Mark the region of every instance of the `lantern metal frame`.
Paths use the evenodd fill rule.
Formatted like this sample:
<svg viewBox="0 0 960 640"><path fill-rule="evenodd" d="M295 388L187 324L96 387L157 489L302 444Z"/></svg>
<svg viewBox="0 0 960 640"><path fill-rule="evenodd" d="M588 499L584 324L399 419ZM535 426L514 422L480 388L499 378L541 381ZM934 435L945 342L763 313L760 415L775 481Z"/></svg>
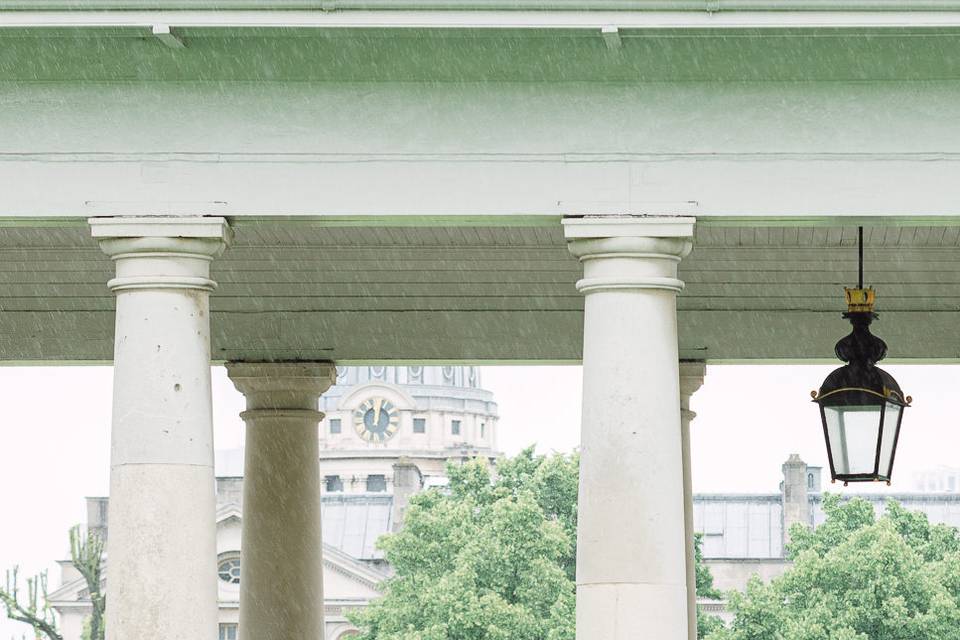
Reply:
<svg viewBox="0 0 960 640"><path fill-rule="evenodd" d="M819 406L832 481L853 482L885 481L890 485L904 410L911 405L912 398L905 396L894 378L875 364L886 356L887 344L869 331L870 324L879 317L874 313L875 293L872 288L863 288L863 227L859 231L859 281L856 289L845 288L848 311L842 315L853 327L852 332L836 343L835 355L846 364L830 373L818 391L811 392L811 397ZM879 416L872 472L860 473L837 473L826 410L832 407L875 407ZM884 436L887 420L893 417L888 414L888 406L898 407L888 466L884 469L880 468L884 454Z"/></svg>

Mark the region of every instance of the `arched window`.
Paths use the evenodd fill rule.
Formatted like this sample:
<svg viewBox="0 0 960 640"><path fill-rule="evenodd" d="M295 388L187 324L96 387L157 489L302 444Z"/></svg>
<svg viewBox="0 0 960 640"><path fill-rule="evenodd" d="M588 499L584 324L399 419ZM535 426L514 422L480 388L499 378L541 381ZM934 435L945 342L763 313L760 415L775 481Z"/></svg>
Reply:
<svg viewBox="0 0 960 640"><path fill-rule="evenodd" d="M813 489L814 487L814 475L810 472L807 477L807 488L809 489Z"/></svg>
<svg viewBox="0 0 960 640"><path fill-rule="evenodd" d="M228 584L237 585L240 583L240 557L238 553L232 553L221 556L218 562L218 576L220 580Z"/></svg>

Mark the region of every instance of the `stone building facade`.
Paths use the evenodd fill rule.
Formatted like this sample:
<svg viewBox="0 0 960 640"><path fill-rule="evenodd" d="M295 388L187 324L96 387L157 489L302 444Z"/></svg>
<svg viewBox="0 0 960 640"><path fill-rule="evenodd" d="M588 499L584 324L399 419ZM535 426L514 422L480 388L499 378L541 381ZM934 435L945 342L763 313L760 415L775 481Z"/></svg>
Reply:
<svg viewBox="0 0 960 640"><path fill-rule="evenodd" d="M723 591L744 589L748 580L755 574L768 581L782 574L790 565L785 556L785 546L789 540L789 528L796 523L804 523L815 528L826 519L822 509L823 492L821 467L808 465L794 453L782 464L783 478L778 493L760 494L699 494L694 496L694 515L695 531L703 535L703 556L713 575L715 586ZM932 522L960 527L960 494L947 491L860 493L854 495L872 503L878 514L883 512L887 499L897 500L907 509L924 512ZM701 602L707 611L727 617L723 602Z"/></svg>
<svg viewBox="0 0 960 640"><path fill-rule="evenodd" d="M325 640L340 640L354 634L345 614L349 609L362 607L379 595L378 586L391 572L376 545L377 538L400 527L409 497L425 488L446 484L445 467L448 460L465 460L477 457L497 458L497 406L491 393L481 387L478 367L419 366L397 367L372 366L337 369L337 383L321 397L320 455L324 598ZM217 451L216 464L218 597L219 601L219 640L236 640L238 636L243 499L243 450ZM84 582L69 561L61 561L61 587L51 594L50 600L60 617L64 640L80 640L84 620L90 609ZM87 498L87 528L108 535L107 498Z"/></svg>

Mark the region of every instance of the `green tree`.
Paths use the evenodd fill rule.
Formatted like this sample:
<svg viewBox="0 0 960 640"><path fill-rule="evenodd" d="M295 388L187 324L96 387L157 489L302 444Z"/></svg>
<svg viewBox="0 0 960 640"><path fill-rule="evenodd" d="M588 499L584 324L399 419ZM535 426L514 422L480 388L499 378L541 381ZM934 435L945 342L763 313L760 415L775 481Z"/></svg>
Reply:
<svg viewBox="0 0 960 640"><path fill-rule="evenodd" d="M766 584L755 578L750 581L744 594L731 593L730 606L735 618L730 628L711 632L708 640L960 640L960 539L956 529L942 525L931 525L924 514L908 511L894 501L888 501L883 516L877 519L871 504L858 498L844 503L838 496L828 495L824 498L825 523L814 530L801 526L792 527L787 552L794 565L784 575Z"/></svg>
<svg viewBox="0 0 960 640"><path fill-rule="evenodd" d="M85 580L91 604L91 614L84 622L84 626L82 640L103 640L105 635L104 622L106 597L102 590L103 567L102 556L104 548L104 541L98 533L87 532L85 536L80 527L76 525L70 532L71 559L74 566Z"/></svg>
<svg viewBox="0 0 960 640"><path fill-rule="evenodd" d="M6 571L6 578L5 587L0 590L0 599L6 611L7 618L30 626L36 639L40 640L45 637L49 640L62 640L62 636L58 632L54 613L47 603L47 575L46 571L26 579L27 591L25 595L21 590L18 567Z"/></svg>
<svg viewBox="0 0 960 640"><path fill-rule="evenodd" d="M713 578L708 566L703 562L702 547L702 534L695 534L695 566L696 592L699 597L714 599L720 599L723 595L714 587ZM703 613L702 608L698 606L697 613L697 638L705 638L711 633L722 628L722 621L717 617Z"/></svg>
<svg viewBox="0 0 960 640"><path fill-rule="evenodd" d="M5 588L0 588L0 602L5 607L7 618L30 625L36 639L61 640L54 613L48 602L47 575L45 571L26 579L27 594L21 591L18 568L7 571ZM85 580L92 606L92 615L85 621L84 640L104 640L103 618L105 609L105 597L101 590L103 541L100 536L92 533L84 535L77 525L71 529L69 534L72 563Z"/></svg>
<svg viewBox="0 0 960 640"><path fill-rule="evenodd" d="M396 574L384 584L385 595L365 609L352 615L352 620L361 631L358 640L572 640L575 636L575 557L579 457L575 455L536 456L531 447L513 458L501 460L494 471L483 459L448 467L450 483L446 490L431 489L412 497L402 530L381 538L379 545ZM708 572L698 572L707 587L713 584Z"/></svg>

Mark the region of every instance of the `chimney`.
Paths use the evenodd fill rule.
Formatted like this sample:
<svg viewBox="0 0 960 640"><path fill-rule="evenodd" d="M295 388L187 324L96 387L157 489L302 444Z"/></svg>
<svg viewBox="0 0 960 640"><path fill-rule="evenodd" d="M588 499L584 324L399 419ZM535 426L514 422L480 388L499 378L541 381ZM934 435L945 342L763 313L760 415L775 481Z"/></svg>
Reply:
<svg viewBox="0 0 960 640"><path fill-rule="evenodd" d="M243 482L243 477L216 477L216 496L218 509L230 503L242 508Z"/></svg>
<svg viewBox="0 0 960 640"><path fill-rule="evenodd" d="M102 540L106 541L107 537L108 519L108 508L109 498L105 497L86 497L87 517L87 530L89 534L95 534L100 536Z"/></svg>
<svg viewBox="0 0 960 640"><path fill-rule="evenodd" d="M398 531L402 526L405 513L410 497L422 490L423 486L423 479L419 468L407 458L400 458L393 466L393 502L392 511L393 531Z"/></svg>
<svg viewBox="0 0 960 640"><path fill-rule="evenodd" d="M789 528L799 522L810 527L810 509L808 497L808 480L807 465L800 458L798 454L791 454L788 459L782 466L784 480L782 486L783 520L783 538L784 544L789 543Z"/></svg>

